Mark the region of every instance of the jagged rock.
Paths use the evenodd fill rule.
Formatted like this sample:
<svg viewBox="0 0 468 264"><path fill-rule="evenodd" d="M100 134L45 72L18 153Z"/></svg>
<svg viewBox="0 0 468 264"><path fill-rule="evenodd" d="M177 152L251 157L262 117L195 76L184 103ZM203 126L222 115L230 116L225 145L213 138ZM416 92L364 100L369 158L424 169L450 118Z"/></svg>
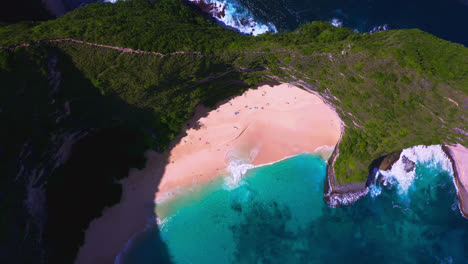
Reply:
<svg viewBox="0 0 468 264"><path fill-rule="evenodd" d="M402 161L404 165L404 171L407 173L413 171L415 167L415 162L411 160L405 156L403 154L402 159Z"/></svg>

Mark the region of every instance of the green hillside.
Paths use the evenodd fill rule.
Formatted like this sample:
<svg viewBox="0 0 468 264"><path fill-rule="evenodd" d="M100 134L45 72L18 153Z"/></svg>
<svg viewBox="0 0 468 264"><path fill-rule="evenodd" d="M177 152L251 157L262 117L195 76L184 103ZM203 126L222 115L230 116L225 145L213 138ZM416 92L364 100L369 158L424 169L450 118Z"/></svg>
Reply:
<svg viewBox="0 0 468 264"><path fill-rule="evenodd" d="M0 160L0 170L8 172L0 180L5 203L0 204L0 223L17 226L22 232L33 223L16 221L14 216L26 214L20 203L31 189L17 179L19 161L26 162L25 166L42 170L49 217L44 233L37 229L28 229L42 235L47 244L46 254L52 262L63 263L71 262L84 238L83 231L92 219L99 216L103 208L119 202L122 187L115 181L127 177L129 168L144 167L144 151L151 148L162 152L184 127L184 122L193 115L196 105L202 103L209 106L265 81L289 82L318 93L337 110L345 126L335 170L338 182L342 184L365 181L371 161L391 152L416 145L460 143L468 147L468 47L442 40L419 30L394 30L372 34L360 34L346 28L337 28L328 23L316 22L301 27L295 31L250 37L225 29L178 1L162 0L151 3L141 0L119 2L91 4L73 11L58 19L39 23L20 23L0 27L0 46L7 47L0 50L0 77L2 81L0 92L0 125L6 129L0 130L0 155L7 157ZM72 157L60 164L54 154L67 139L75 142ZM64 38L164 54L137 53L69 41L46 41ZM0 229L0 244L9 244L17 231ZM35 256L45 248L32 243L23 245ZM60 202L64 197L69 197L67 209ZM28 230L31 242L35 235Z"/></svg>

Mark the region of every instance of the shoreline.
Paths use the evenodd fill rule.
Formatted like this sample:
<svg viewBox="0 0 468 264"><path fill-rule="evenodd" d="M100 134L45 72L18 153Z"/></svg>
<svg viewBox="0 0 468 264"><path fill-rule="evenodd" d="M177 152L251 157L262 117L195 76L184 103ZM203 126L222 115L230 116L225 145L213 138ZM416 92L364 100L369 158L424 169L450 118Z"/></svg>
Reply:
<svg viewBox="0 0 468 264"><path fill-rule="evenodd" d="M370 171L365 182L351 183L340 185L337 183L333 167L335 161L339 154L339 142L338 142L327 165L327 173L325 181L324 195L324 199L329 206L334 207L339 207L343 205L350 205L367 195L369 186L375 183L379 171L386 171L391 169L393 165L399 160L403 150L395 151L381 157L373 161L371 165L372 171ZM453 172L453 181L457 193L459 210L462 216L468 219L468 164L464 164L460 161L464 160L468 161L468 148L458 144L456 146L444 145L439 145L450 161Z"/></svg>
<svg viewBox="0 0 468 264"><path fill-rule="evenodd" d="M328 161L326 171L326 175L324 185L324 199L327 204L332 207L339 207L343 205L349 205L353 203L366 196L368 192L368 188L366 182L351 183L340 185L337 183L335 174L334 170L334 166L335 162L339 155L339 144L341 141L341 137L340 140L336 145L334 150Z"/></svg>
<svg viewBox="0 0 468 264"><path fill-rule="evenodd" d="M225 175L232 174L226 170L232 160L240 160L248 168L268 165L302 153L315 153L324 146L335 146L332 152L322 156L328 158L325 181L324 198L328 205L338 207L343 204L351 204L367 195L369 184L376 179L369 173L366 182L339 185L336 180L333 167L336 159L339 155L339 145L343 131L343 123L330 104L318 95L289 84L282 84L271 87L262 86L255 89L250 89L243 95L231 98L220 103L212 111L202 106L198 107L194 117L187 122L187 128L171 144L168 151L161 153L150 151L146 152L147 160L146 166L143 170L132 169L126 179L122 180L122 198L119 204L103 210L102 216L92 221L86 231L85 242L79 250L75 263L113 263L135 236L147 226L155 223L155 207L159 198L176 186L189 187L204 182L208 182L222 173ZM264 90L285 89L288 95L294 91L299 93L304 102L286 111L271 111L276 114L262 116L263 121L255 119L258 114L245 114L250 111L266 111L266 105L260 106L260 102L265 102ZM460 209L466 218L468 214L468 193L461 183L455 159L449 154L453 167L457 186L462 186L459 192ZM374 169L390 168L400 158L401 150L393 152L374 160ZM333 125L328 124L324 129L319 122L327 120L321 112L316 112L306 104L311 102L336 118ZM289 98L282 97L275 95L281 102L276 104L282 107L294 106ZM311 131L316 132L314 128L323 129L305 145L302 136L311 137ZM184 170L190 170L201 167L202 163L204 177L197 176L199 172L184 174ZM246 100L252 93L260 99L245 105ZM319 116L315 125L311 126L305 119ZM302 115L297 121L284 116L293 116ZM240 105L233 105L234 99L240 99ZM233 118L242 116L244 119L235 121ZM219 116L220 113L229 112L227 116ZM330 136L331 127L336 134ZM216 128L211 134L206 130ZM176 179L166 177L174 174ZM229 131L227 135L223 135L222 131ZM190 175L188 177L181 177L177 175ZM297 144L288 144L295 140ZM318 137L321 132L325 137ZM283 120L285 124L277 125ZM197 146L187 148L190 144ZM303 128L303 132L295 127ZM259 140L264 142L258 145Z"/></svg>
<svg viewBox="0 0 468 264"><path fill-rule="evenodd" d="M149 224L154 223L157 216L155 208L158 195L168 191L175 186L187 186L208 181L221 173L226 173L231 161L240 159L240 165L253 166L271 163L302 153L312 153L326 145L333 146L338 142L342 129L342 121L332 107L320 97L296 86L284 83L279 85L271 86L266 85L247 90L243 95L230 98L219 103L213 111L199 105L193 118L187 121L187 126L171 144L166 152L160 154L149 150L145 155L147 159L146 166L143 170L131 169L127 178L122 181L122 197L120 203L102 211L102 216L93 220L85 232L85 242L79 249L75 263L114 263L117 257L125 248L135 234L139 233Z"/></svg>
<svg viewBox="0 0 468 264"><path fill-rule="evenodd" d="M159 203L170 198L178 189L211 180L219 175L231 175L233 186L247 170L256 166L272 163L303 152L312 153L326 146L333 146L337 143L341 133L341 121L336 113L329 105L325 104L322 98L297 87L287 84L281 84L276 86L263 86L247 91L242 95L234 98L219 106L205 117L187 122L186 134L171 150L168 163L156 194L155 201ZM203 111L201 106L197 111Z"/></svg>
<svg viewBox="0 0 468 264"><path fill-rule="evenodd" d="M333 148L329 146L325 145L316 149L316 151L310 152L303 152L299 153L289 156L283 158L279 160L263 164L256 165L246 170L246 174L249 170L260 168L266 166L273 165L288 159L296 157L300 155L309 154L319 156L324 162L328 164L329 159L333 152ZM197 184L192 186L182 187L179 189L175 190L173 195L169 197L164 197L164 199L155 202L155 204L162 204L176 200L182 197L188 193L186 192L192 188L200 189L198 188L203 189L205 184L209 184L217 181L221 179L225 180L225 178L231 176L229 175L220 174L215 176L211 181L203 182ZM321 150L321 148L326 148L326 150Z"/></svg>

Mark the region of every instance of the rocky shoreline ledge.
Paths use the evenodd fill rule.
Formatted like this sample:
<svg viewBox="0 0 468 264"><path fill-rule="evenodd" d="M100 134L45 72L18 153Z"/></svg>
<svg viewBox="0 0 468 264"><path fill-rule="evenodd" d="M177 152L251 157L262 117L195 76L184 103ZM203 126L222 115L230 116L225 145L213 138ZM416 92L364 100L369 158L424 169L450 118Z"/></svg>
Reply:
<svg viewBox="0 0 468 264"><path fill-rule="evenodd" d="M368 192L368 187L376 183L378 171L386 171L391 169L392 167L400 158L402 150L396 151L383 156L375 160L370 166L369 173L366 182L352 183L342 185L338 184L335 176L334 167L335 162L339 155L339 142L335 148L327 164L327 172L324 191L324 199L329 206L334 207L339 207L343 205L350 205L366 196ZM453 168L454 178L454 183L456 184L459 202L460 211L464 217L468 218L468 191L461 181L457 162L453 156L453 152L448 145L441 145L442 149L449 159ZM415 162L407 159L408 170L414 169ZM403 156L403 160L407 157Z"/></svg>
<svg viewBox="0 0 468 264"><path fill-rule="evenodd" d="M334 170L334 166L335 162L339 155L339 146L341 141L336 144L334 151L328 161L327 168L324 190L324 199L326 203L330 206L335 207L339 207L342 205L349 205L364 197L369 192L366 183L367 182L353 183L343 185L339 185L337 182Z"/></svg>
<svg viewBox="0 0 468 264"><path fill-rule="evenodd" d="M338 184L335 176L334 167L335 162L339 155L339 142L338 142L327 164L327 172L324 190L324 199L329 206L335 207L339 207L343 205L349 205L366 196L368 192L368 187L373 184L375 184L377 172L381 170L385 171L391 169L392 165L399 160L402 150L393 152L387 155L380 157L371 164L369 173L366 182L352 183L342 185Z"/></svg>

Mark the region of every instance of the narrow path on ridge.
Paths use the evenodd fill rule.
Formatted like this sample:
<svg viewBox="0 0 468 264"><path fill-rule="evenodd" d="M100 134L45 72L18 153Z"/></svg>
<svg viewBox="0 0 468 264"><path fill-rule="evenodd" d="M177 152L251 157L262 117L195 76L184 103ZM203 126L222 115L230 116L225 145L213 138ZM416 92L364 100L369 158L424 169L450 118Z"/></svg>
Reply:
<svg viewBox="0 0 468 264"><path fill-rule="evenodd" d="M63 39L41 40L37 41L33 43L25 43L17 44L6 47L0 47L3 49L12 50L18 47L31 47L42 43L49 42L67 42L65 41L72 42L92 46L117 50L123 53L130 53L152 55L162 56L162 57L170 55L183 54L193 54L201 56L201 52L197 51L178 51L170 53L164 54L157 52L153 52L147 51L137 50L115 46L105 45L94 43L87 42L68 38L61 38Z"/></svg>

